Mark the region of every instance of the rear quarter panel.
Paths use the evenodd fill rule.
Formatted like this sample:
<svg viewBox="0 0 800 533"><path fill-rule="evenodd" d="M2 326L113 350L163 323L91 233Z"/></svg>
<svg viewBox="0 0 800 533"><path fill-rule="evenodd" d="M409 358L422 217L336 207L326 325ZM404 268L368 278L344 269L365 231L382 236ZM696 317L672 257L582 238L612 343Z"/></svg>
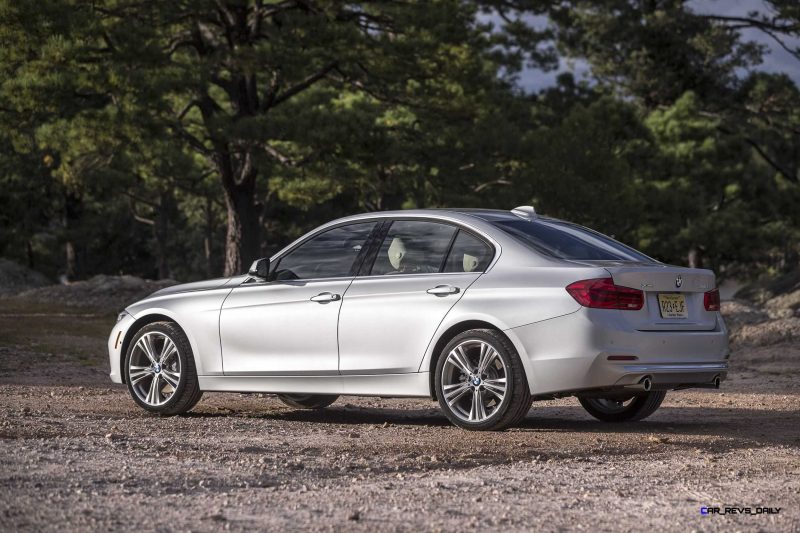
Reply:
<svg viewBox="0 0 800 533"><path fill-rule="evenodd" d="M478 320L489 323L506 334L515 346L522 360L528 381L532 384L532 371L529 358L524 345L511 330L520 326L541 322L578 311L582 307L566 292L565 287L576 280L597 277L609 277L608 272L601 268L590 268L579 266L511 266L503 267L501 263L480 277L465 293L444 319L437 330L420 365L420 371L428 370L435 356L434 347L440 336L453 326L465 321Z"/></svg>

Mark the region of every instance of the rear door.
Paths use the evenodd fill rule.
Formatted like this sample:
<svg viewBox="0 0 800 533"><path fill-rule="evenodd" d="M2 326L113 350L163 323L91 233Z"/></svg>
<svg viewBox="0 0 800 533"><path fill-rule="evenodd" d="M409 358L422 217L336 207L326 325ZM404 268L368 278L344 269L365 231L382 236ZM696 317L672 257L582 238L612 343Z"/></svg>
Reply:
<svg viewBox="0 0 800 533"><path fill-rule="evenodd" d="M493 248L468 231L442 222L425 220L395 220L391 224L376 252L375 258L351 284L342 303L339 325L339 369L342 374L372 374L416 372L432 337L446 314L487 267L493 256Z"/></svg>
<svg viewBox="0 0 800 533"><path fill-rule="evenodd" d="M713 330L717 323L717 312L706 311L704 304L704 293L715 288L715 276L711 270L685 268L655 263L651 265L633 266L606 266L613 279L615 284L642 290L645 294L645 304L640 311L626 311L620 315L634 328L643 331L674 330Z"/></svg>

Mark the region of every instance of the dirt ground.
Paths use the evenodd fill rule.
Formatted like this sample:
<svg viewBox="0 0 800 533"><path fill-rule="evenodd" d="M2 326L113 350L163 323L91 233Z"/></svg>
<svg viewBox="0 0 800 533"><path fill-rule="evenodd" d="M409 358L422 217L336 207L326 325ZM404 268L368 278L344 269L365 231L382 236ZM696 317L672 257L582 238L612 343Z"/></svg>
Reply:
<svg viewBox="0 0 800 533"><path fill-rule="evenodd" d="M114 319L109 315L40 307L0 304L0 530L125 530L192 531L257 529L274 530L460 530L464 529L539 530L800 531L800 344L786 343L736 349L733 356L734 370L721 390L671 392L660 410L646 421L622 425L603 424L590 418L574 399L535 403L521 427L498 433L471 433L450 426L433 401L343 397L325 411L294 411L268 395L207 394L191 415L172 418L150 417L134 406L124 387L109 383L104 341ZM701 507L780 507L778 514L736 515L701 515Z"/></svg>

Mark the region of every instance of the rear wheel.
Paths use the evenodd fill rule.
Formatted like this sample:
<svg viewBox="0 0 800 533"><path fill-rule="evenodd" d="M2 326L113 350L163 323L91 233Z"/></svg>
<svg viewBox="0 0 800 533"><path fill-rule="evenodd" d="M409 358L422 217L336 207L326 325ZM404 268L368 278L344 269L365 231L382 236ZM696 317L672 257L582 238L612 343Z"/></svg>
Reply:
<svg viewBox="0 0 800 533"><path fill-rule="evenodd" d="M185 334L176 324L169 322L157 322L145 326L139 330L133 338L127 351L125 363L125 377L129 392L136 403L147 411L165 415L175 415L187 412L193 408L202 397L190 344Z"/></svg>
<svg viewBox="0 0 800 533"><path fill-rule="evenodd" d="M579 398L580 403L588 413L599 420L606 422L624 422L641 420L649 416L658 409L666 395L666 391L651 391L632 396L612 398Z"/></svg>
<svg viewBox="0 0 800 533"><path fill-rule="evenodd" d="M520 422L528 412L532 400L522 364L517 352L507 339L497 331L488 329L474 329L462 333L453 338L440 355L435 372L436 393L441 407L450 421L460 427L472 430L500 430Z"/></svg>
<svg viewBox="0 0 800 533"><path fill-rule="evenodd" d="M291 407L301 409L322 409L332 404L338 399L339 395L329 395L309 394L305 395L297 394L279 394L278 397L283 403Z"/></svg>

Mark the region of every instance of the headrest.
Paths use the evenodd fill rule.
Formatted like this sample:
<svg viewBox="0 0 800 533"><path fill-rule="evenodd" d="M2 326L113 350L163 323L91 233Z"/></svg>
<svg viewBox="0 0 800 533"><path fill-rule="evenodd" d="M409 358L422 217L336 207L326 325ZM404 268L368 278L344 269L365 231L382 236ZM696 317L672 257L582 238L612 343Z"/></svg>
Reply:
<svg viewBox="0 0 800 533"><path fill-rule="evenodd" d="M406 247L401 238L394 237L388 249L388 254L390 263L395 270L400 270L401 262L406 253Z"/></svg>
<svg viewBox="0 0 800 533"><path fill-rule="evenodd" d="M463 256L463 272L473 272L477 267L479 263L478 257L464 253Z"/></svg>

